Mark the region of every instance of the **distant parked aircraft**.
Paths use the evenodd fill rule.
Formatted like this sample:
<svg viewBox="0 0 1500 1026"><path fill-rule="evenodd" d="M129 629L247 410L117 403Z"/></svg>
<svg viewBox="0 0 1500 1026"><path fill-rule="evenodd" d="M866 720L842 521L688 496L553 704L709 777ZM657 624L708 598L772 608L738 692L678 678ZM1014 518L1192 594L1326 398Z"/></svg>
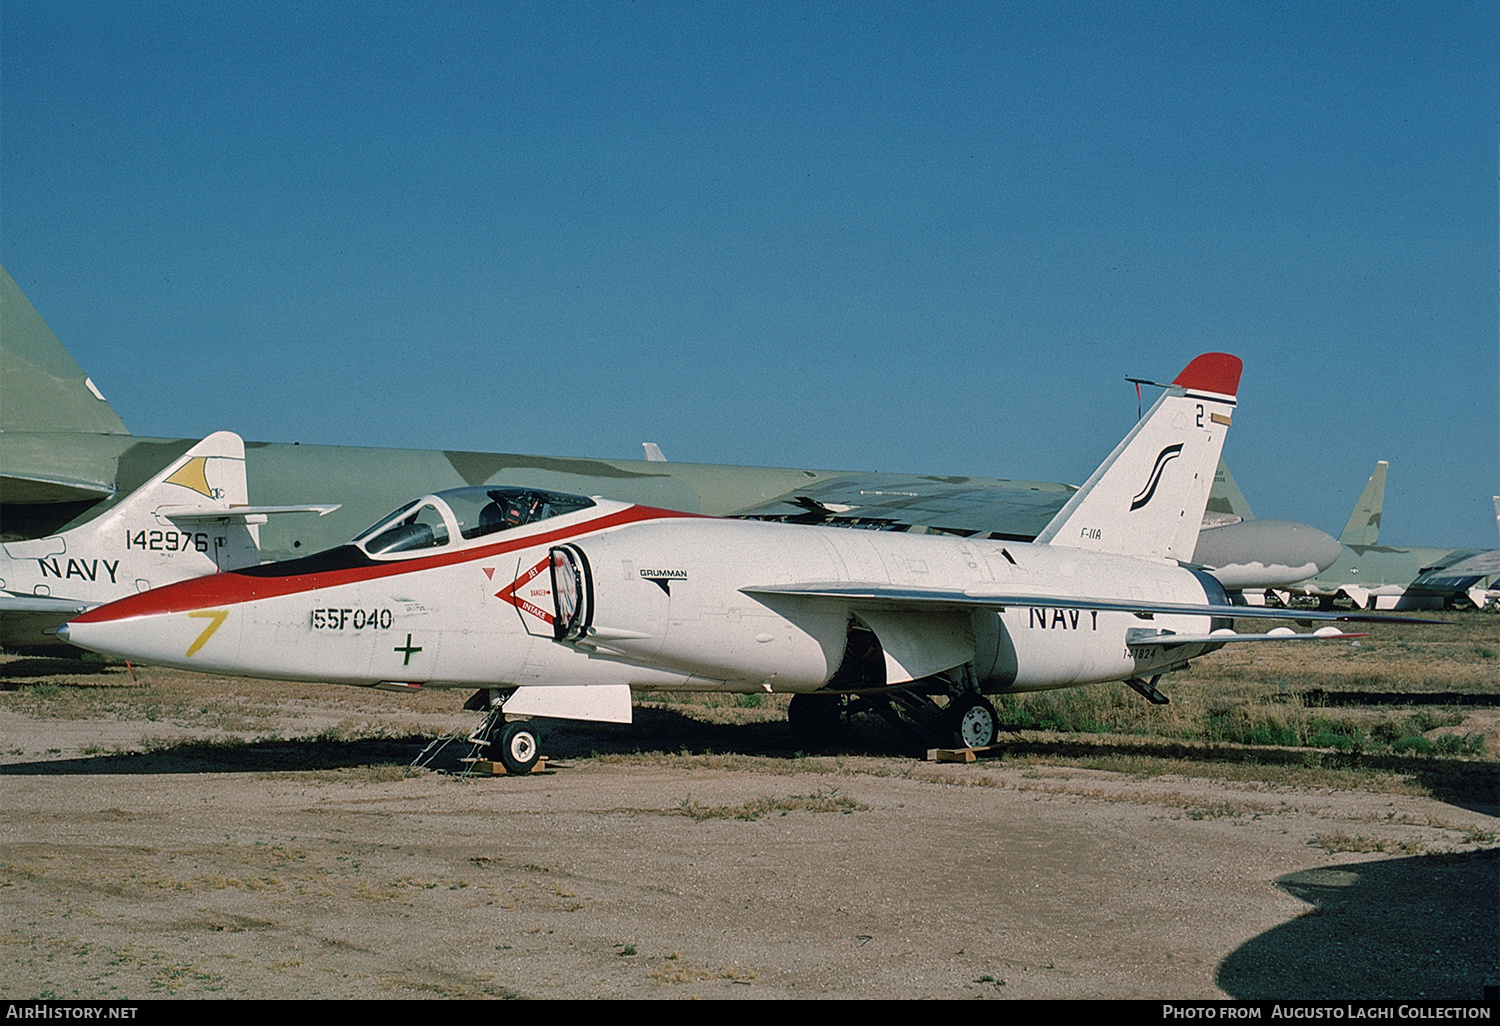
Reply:
<svg viewBox="0 0 1500 1026"><path fill-rule="evenodd" d="M1464 600L1482 609L1490 600L1496 576L1500 574L1500 549L1487 550L1383 545L1379 543L1382 503L1388 463L1379 461L1340 536L1341 554L1327 569L1285 591L1319 598L1322 608L1332 608L1335 599L1344 598L1363 609L1442 609Z"/></svg>

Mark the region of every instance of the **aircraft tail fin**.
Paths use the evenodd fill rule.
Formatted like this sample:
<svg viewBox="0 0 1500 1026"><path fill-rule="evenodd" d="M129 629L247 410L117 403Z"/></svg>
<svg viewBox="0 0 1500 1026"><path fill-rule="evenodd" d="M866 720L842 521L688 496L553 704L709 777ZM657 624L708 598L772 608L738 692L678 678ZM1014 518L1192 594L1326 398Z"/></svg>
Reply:
<svg viewBox="0 0 1500 1026"><path fill-rule="evenodd" d="M1378 541L1384 491L1388 466L1388 461L1378 461L1376 466L1338 539L1341 545L1376 545Z"/></svg>
<svg viewBox="0 0 1500 1026"><path fill-rule="evenodd" d="M0 377L5 383L5 401L0 406L0 431L35 432L70 432L129 435L129 430L54 334L5 269L0 266Z"/></svg>
<svg viewBox="0 0 1500 1026"><path fill-rule="evenodd" d="M1207 509L1208 513L1246 521L1256 519L1245 497L1224 461L1220 458L1211 488Z"/></svg>
<svg viewBox="0 0 1500 1026"><path fill-rule="evenodd" d="M142 590L180 580L258 564L260 555L257 518L249 514L243 441L232 432L217 432L202 440L100 516L62 534L4 544L5 587L11 594L0 609L27 610L26 602L61 598L92 605L122 597L121 591Z"/></svg>
<svg viewBox="0 0 1500 1026"><path fill-rule="evenodd" d="M1035 542L1144 558L1170 558L1191 561L1231 417L1243 362L1230 354L1208 353L1196 357L1177 377L1147 413L1038 536Z"/></svg>
<svg viewBox="0 0 1500 1026"><path fill-rule="evenodd" d="M115 510L138 506L142 508L175 507L215 508L227 511L233 506L248 506L248 491L245 472L244 443L238 434L220 430L206 437L116 505Z"/></svg>
<svg viewBox="0 0 1500 1026"><path fill-rule="evenodd" d="M243 440L234 432L222 431L209 435L99 517L62 536L110 532L110 541L117 541L112 532L127 531L126 550L135 550L139 541L145 561L170 565L170 570L158 570L148 576L153 587L170 580L257 565L261 561L257 519L235 511L249 508ZM180 555L178 559L152 559L153 554Z"/></svg>

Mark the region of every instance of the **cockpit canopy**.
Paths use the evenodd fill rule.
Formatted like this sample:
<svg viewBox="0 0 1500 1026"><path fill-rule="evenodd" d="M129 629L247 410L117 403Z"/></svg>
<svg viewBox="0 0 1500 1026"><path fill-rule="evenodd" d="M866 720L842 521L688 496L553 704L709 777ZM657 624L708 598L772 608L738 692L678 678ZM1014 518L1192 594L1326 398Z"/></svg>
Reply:
<svg viewBox="0 0 1500 1026"><path fill-rule="evenodd" d="M538 489L494 486L478 486L449 490L422 497L401 508L355 538L353 543L372 557L391 557L446 546L456 538L470 541L492 534L592 507L596 504L589 498Z"/></svg>

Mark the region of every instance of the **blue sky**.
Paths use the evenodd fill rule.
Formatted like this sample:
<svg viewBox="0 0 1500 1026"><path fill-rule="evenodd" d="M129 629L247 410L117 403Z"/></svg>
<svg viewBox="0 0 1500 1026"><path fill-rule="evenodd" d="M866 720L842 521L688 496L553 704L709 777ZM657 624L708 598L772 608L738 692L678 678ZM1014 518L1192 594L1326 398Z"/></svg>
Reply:
<svg viewBox="0 0 1500 1026"><path fill-rule="evenodd" d="M637 458L646 439L677 460L983 475L1082 482L1137 416L1129 375L1168 380L1199 351L1236 352L1247 364L1226 458L1257 513L1339 531L1377 458L1391 461L1382 541L1494 547L1500 471L1497 166L1500 144L1500 10L1492 3L1392 4L386 3L5 3L0 9L0 259L137 435L196 436L227 427L251 439Z"/></svg>

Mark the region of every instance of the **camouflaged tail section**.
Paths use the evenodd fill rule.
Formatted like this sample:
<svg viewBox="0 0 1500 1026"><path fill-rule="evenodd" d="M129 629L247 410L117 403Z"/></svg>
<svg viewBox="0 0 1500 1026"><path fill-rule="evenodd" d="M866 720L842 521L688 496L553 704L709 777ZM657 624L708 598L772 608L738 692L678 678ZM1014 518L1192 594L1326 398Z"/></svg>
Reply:
<svg viewBox="0 0 1500 1026"><path fill-rule="evenodd" d="M83 372L7 272L0 267L0 431L46 431L129 435L128 429Z"/></svg>
<svg viewBox="0 0 1500 1026"><path fill-rule="evenodd" d="M1221 459L1216 470L1207 507L1207 512L1227 516L1236 516L1245 521L1256 519L1247 501L1225 463Z"/></svg>
<svg viewBox="0 0 1500 1026"><path fill-rule="evenodd" d="M1349 546L1377 546L1383 505L1383 497L1388 466L1387 461L1379 461L1367 483L1338 539L1341 544Z"/></svg>

